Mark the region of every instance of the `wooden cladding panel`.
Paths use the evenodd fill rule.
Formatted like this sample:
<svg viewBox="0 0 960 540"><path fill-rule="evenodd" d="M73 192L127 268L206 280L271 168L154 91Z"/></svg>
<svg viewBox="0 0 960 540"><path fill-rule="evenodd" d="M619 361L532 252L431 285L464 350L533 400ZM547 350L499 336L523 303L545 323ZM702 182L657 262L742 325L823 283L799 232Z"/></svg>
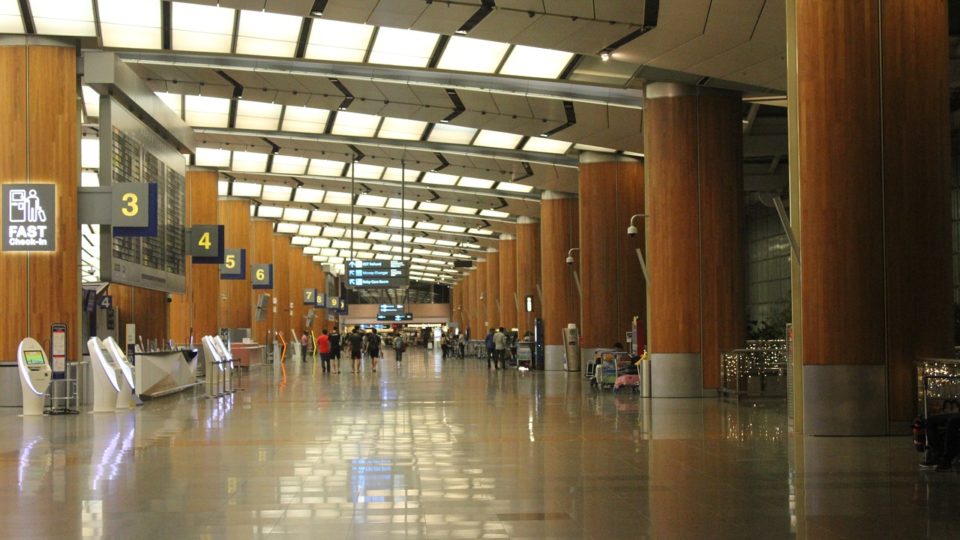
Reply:
<svg viewBox="0 0 960 540"><path fill-rule="evenodd" d="M214 264L194 264L187 258L186 293L173 295L173 301L169 306L169 328L170 337L179 343L189 342L191 328L197 342L203 335L216 335L219 329L219 266ZM218 174L215 170L188 170L186 177L187 226L206 224L219 224L218 200Z"/></svg>
<svg viewBox="0 0 960 540"><path fill-rule="evenodd" d="M79 137L76 92L76 48L30 44L30 46L0 46L0 67L4 75L0 85L0 130L3 135L3 144L0 153L0 183L52 183L57 185L57 251L52 253L3 253L0 257L0 271L3 277L5 298L8 307L4 323L0 329L0 359L14 362L19 341L29 335L48 348L51 323L67 323L70 333L67 353L69 359L79 360L80 280L78 266L80 241L77 223L77 192L79 180Z"/></svg>
<svg viewBox="0 0 960 540"><path fill-rule="evenodd" d="M302 328L291 326L293 317L292 318L289 303L293 297L291 295L296 285L291 265L295 262L294 251L291 247L289 237L273 234L273 251L276 255L274 259L275 286L273 292L278 301L278 309L274 319L276 330L284 334L284 339L289 341L292 337L290 333L291 327L295 330L298 339ZM298 293L296 301L302 300Z"/></svg>
<svg viewBox="0 0 960 540"><path fill-rule="evenodd" d="M565 262L569 248L578 247L579 238L578 229L578 204L576 199L554 199L541 201L541 241L542 251L541 268L543 296L544 337L546 345L563 345L562 329L570 323L580 324L580 301L572 271Z"/></svg>
<svg viewBox="0 0 960 540"><path fill-rule="evenodd" d="M276 271L276 266L274 266L274 288L270 290L254 290L247 308L251 312L252 327L252 337L257 343L267 344L272 342L272 336L267 333L274 331L274 308L280 310L279 300L274 304L278 289ZM260 219L251 220L251 239L250 260L251 264L275 264L273 237L273 222ZM256 320L256 305L260 294L266 294L270 296L267 308L262 321ZM251 286L248 281L247 286Z"/></svg>
<svg viewBox="0 0 960 540"><path fill-rule="evenodd" d="M136 335L145 340L156 340L160 342L170 337L165 314L168 308L165 292L117 284L111 284L108 290L113 297L114 305L118 311L118 330L122 341L127 323L136 325Z"/></svg>
<svg viewBox="0 0 960 540"><path fill-rule="evenodd" d="M502 326L501 320L500 287L500 252L488 252L486 257L487 261L486 284L486 320L489 327L498 327Z"/></svg>
<svg viewBox="0 0 960 540"><path fill-rule="evenodd" d="M250 281L251 247L251 234L250 205L248 201L242 200L221 200L218 205L221 221L225 227L225 244L227 248L236 249L246 249L247 253L246 268L247 278L243 280L220 280L220 286L219 315L220 326L227 328L252 328L252 293Z"/></svg>
<svg viewBox="0 0 960 540"><path fill-rule="evenodd" d="M649 211L647 242L650 280L653 285L650 289L650 351L660 353L701 353L699 220L697 104L696 97L650 99L645 111L645 142L647 191L645 208Z"/></svg>
<svg viewBox="0 0 960 540"><path fill-rule="evenodd" d="M626 230L632 215L644 213L643 166L640 162L583 163L580 168L580 186L579 199L581 252L577 258L583 291L582 302L582 344L586 348L609 347L623 340L624 333L630 329L633 316L638 315L645 321L646 301L646 286L635 250L643 245L643 221L637 222L642 232L635 238L628 237Z"/></svg>
<svg viewBox="0 0 960 540"><path fill-rule="evenodd" d="M499 274L500 302L500 324L508 329L517 328L519 311L517 299L517 256L515 240L499 240L500 270Z"/></svg>
<svg viewBox="0 0 960 540"><path fill-rule="evenodd" d="M467 275L463 281L463 303L462 318L465 328L470 330L471 337L475 337L476 331L475 321L471 315L475 303L474 294L475 271Z"/></svg>
<svg viewBox="0 0 960 540"><path fill-rule="evenodd" d="M738 95L724 96L702 96L699 101L700 179L701 286L703 388L719 388L720 361L721 353L745 345L745 327L743 249L742 143L741 100Z"/></svg>
<svg viewBox="0 0 960 540"><path fill-rule="evenodd" d="M475 286L475 293L476 303L473 314L475 323L475 327L478 331L478 335L487 333L488 325L487 316L487 272L488 266L486 260L478 264L475 274L476 281Z"/></svg>
<svg viewBox="0 0 960 540"><path fill-rule="evenodd" d="M521 223L517 225L516 256L516 293L521 305L518 315L518 327L521 337L527 332L533 332L534 320L542 315L542 307L537 289L537 285L541 283L541 260L540 223ZM533 296L533 311L527 314L524 303L527 296Z"/></svg>

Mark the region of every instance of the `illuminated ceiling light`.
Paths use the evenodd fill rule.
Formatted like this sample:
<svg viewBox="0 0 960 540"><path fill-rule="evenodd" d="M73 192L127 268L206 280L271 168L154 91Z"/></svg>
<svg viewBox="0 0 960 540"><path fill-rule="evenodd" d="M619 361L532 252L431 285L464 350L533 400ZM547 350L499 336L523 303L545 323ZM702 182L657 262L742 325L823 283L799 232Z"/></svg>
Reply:
<svg viewBox="0 0 960 540"><path fill-rule="evenodd" d="M99 111L100 95L91 87L84 85L81 90L85 111L88 117L99 117ZM0 2L0 32L4 32L3 27L3 4Z"/></svg>
<svg viewBox="0 0 960 540"><path fill-rule="evenodd" d="M494 181L490 180L476 178L464 177L459 180L457 185L461 187L475 188L480 189L488 189L492 187L495 183Z"/></svg>
<svg viewBox="0 0 960 540"><path fill-rule="evenodd" d="M401 199L397 198L390 198L387 203L386 207L392 209L401 209ZM417 201L413 200L403 200L403 209L412 209L416 208Z"/></svg>
<svg viewBox="0 0 960 540"><path fill-rule="evenodd" d="M539 78L555 79L560 75L573 57L573 53L562 51L518 45L514 47L499 73L505 75Z"/></svg>
<svg viewBox="0 0 960 540"><path fill-rule="evenodd" d="M421 230L433 231L437 231L441 229L441 225L435 223L427 222L418 222L415 226L416 229Z"/></svg>
<svg viewBox="0 0 960 540"><path fill-rule="evenodd" d="M243 172L266 172L266 169L269 156L264 153L241 151L235 151L233 155L232 170Z"/></svg>
<svg viewBox="0 0 960 540"><path fill-rule="evenodd" d="M336 212L316 210L312 214L311 221L317 223L334 223L336 219ZM302 191L302 187L298 192Z"/></svg>
<svg viewBox="0 0 960 540"><path fill-rule="evenodd" d="M524 145L523 150L527 151L560 154L565 154L571 147L573 143L541 137L531 137Z"/></svg>
<svg viewBox="0 0 960 540"><path fill-rule="evenodd" d="M481 210L480 213L481 216L493 218L509 218L510 214L505 212L493 210Z"/></svg>
<svg viewBox="0 0 960 540"><path fill-rule="evenodd" d="M228 181L220 180L218 182L218 196L228 196L229 192L230 184Z"/></svg>
<svg viewBox="0 0 960 540"><path fill-rule="evenodd" d="M283 219L287 221L291 221L304 222L308 220L310 212L311 211L307 209L297 208L285 208L283 214Z"/></svg>
<svg viewBox="0 0 960 540"><path fill-rule="evenodd" d="M186 95L185 100L185 121L190 125L196 127L207 127L224 128L228 127L230 104L230 99L205 96Z"/></svg>
<svg viewBox="0 0 960 540"><path fill-rule="evenodd" d="M162 44L161 33L161 5L160 0L99 0L97 4L101 26L101 38L105 47L148 49L160 49Z"/></svg>
<svg viewBox="0 0 960 540"><path fill-rule="evenodd" d="M283 215L284 210L283 207L262 205L257 208L257 216L260 217L275 219L280 219ZM233 183L236 185L237 181Z"/></svg>
<svg viewBox="0 0 960 540"><path fill-rule="evenodd" d="M342 111L337 114L332 133L336 135L370 137L374 136L380 123L380 116Z"/></svg>
<svg viewBox="0 0 960 540"><path fill-rule="evenodd" d="M312 159L309 166L308 174L316 176L341 176L345 164L344 162L321 159Z"/></svg>
<svg viewBox="0 0 960 540"><path fill-rule="evenodd" d="M517 148L516 147L522 139L522 135L490 130L481 130L474 141L474 145L494 148L509 149Z"/></svg>
<svg viewBox="0 0 960 540"><path fill-rule="evenodd" d="M315 20L313 22L304 58L311 59L361 63L366 54L374 28L369 25L329 20Z"/></svg>
<svg viewBox="0 0 960 540"><path fill-rule="evenodd" d="M444 225L440 228L443 232L462 233L468 229L465 227L453 225L448 225Z"/></svg>
<svg viewBox="0 0 960 540"><path fill-rule="evenodd" d="M327 110L307 107L293 106L288 105L284 113L284 117L282 126L282 130L286 131L304 133L322 133L325 129L329 113Z"/></svg>
<svg viewBox="0 0 960 540"><path fill-rule="evenodd" d="M472 228L467 231L471 234L487 236L489 236L493 234L493 232L489 230L485 229Z"/></svg>
<svg viewBox="0 0 960 540"><path fill-rule="evenodd" d="M390 235L386 233L380 232L370 232L368 236L370 240L382 242L389 241ZM382 246L385 247L387 246Z"/></svg>
<svg viewBox="0 0 960 540"><path fill-rule="evenodd" d="M418 205L418 209L422 211L442 213L447 211L448 205L444 204L440 204L431 202L422 202Z"/></svg>
<svg viewBox="0 0 960 540"><path fill-rule="evenodd" d="M605 49L601 51L600 52L600 57L602 61L602 62L606 62L610 60L611 55L611 51Z"/></svg>
<svg viewBox="0 0 960 540"><path fill-rule="evenodd" d="M351 172L357 179L379 179L382 175L384 170L383 166L360 163L352 163L348 169L346 176L351 178Z"/></svg>
<svg viewBox="0 0 960 540"><path fill-rule="evenodd" d="M178 117L182 117L182 95L164 92L156 92L155 95L163 101L165 105L173 111Z"/></svg>
<svg viewBox="0 0 960 540"><path fill-rule="evenodd" d="M476 215L478 212L478 210L474 208L453 205L449 207L448 212L457 214L466 215Z"/></svg>
<svg viewBox="0 0 960 540"><path fill-rule="evenodd" d="M461 36L453 36L449 40L437 65L438 69L472 72L491 74L495 72L509 48L509 44L498 42L469 38Z"/></svg>
<svg viewBox="0 0 960 540"><path fill-rule="evenodd" d="M481 0L481 5L476 12L473 13L470 18L459 27L456 31L457 34L464 35L468 34L471 31L484 19L492 12L495 6L494 0Z"/></svg>
<svg viewBox="0 0 960 540"><path fill-rule="evenodd" d="M266 184L263 189L262 198L267 201L282 202L289 202L293 187L284 185L276 185Z"/></svg>
<svg viewBox="0 0 960 540"><path fill-rule="evenodd" d="M305 255L319 255L320 251L320 248L314 247L304 247L303 251Z"/></svg>
<svg viewBox="0 0 960 540"><path fill-rule="evenodd" d="M0 33L20 34L24 33L24 26L17 0L0 0Z"/></svg>
<svg viewBox="0 0 960 540"><path fill-rule="evenodd" d="M300 226L296 223L281 222L277 224L276 232L282 234L296 234L298 231Z"/></svg>
<svg viewBox="0 0 960 540"><path fill-rule="evenodd" d="M362 194L358 197L356 205L365 207L382 208L385 204L387 200L387 197L378 196L366 194Z"/></svg>
<svg viewBox="0 0 960 540"><path fill-rule="evenodd" d="M318 189L299 187L294 195L294 201L302 203L318 204L322 202L326 191Z"/></svg>
<svg viewBox="0 0 960 540"><path fill-rule="evenodd" d="M388 218L380 216L367 216L363 218L363 224L369 226L374 226L379 227L388 225Z"/></svg>
<svg viewBox="0 0 960 540"><path fill-rule="evenodd" d="M29 5L37 34L48 35L83 36L96 36L96 25L91 0L30 0Z"/></svg>
<svg viewBox="0 0 960 540"><path fill-rule="evenodd" d="M299 234L303 236L314 237L319 236L322 230L322 227L316 225L304 224L299 227Z"/></svg>
<svg viewBox="0 0 960 540"><path fill-rule="evenodd" d="M270 130L276 130L279 124L282 107L280 104L242 100L237 105L236 123L235 127L239 129Z"/></svg>
<svg viewBox="0 0 960 540"><path fill-rule="evenodd" d="M248 197L259 198L261 195L263 186L261 184L248 182L234 181L232 185L231 195L238 197ZM261 207L262 210L265 207Z"/></svg>
<svg viewBox="0 0 960 540"><path fill-rule="evenodd" d="M311 242L311 246L316 247L323 248L330 247L332 241L326 238L318 237L320 238L313 238Z"/></svg>
<svg viewBox="0 0 960 540"><path fill-rule="evenodd" d="M446 124L435 124L428 139L429 141L434 142L456 144L469 144L473 138L477 130L476 129Z"/></svg>
<svg viewBox="0 0 960 540"><path fill-rule="evenodd" d="M499 182L496 187L496 189L504 191L516 192L521 193L528 193L532 191L533 187L531 186L508 182Z"/></svg>
<svg viewBox="0 0 960 540"><path fill-rule="evenodd" d="M427 172L422 179L422 183L426 184L450 186L456 185L459 176L433 172Z"/></svg>
<svg viewBox="0 0 960 540"><path fill-rule="evenodd" d="M352 214L348 212L342 212L337 214L335 222L339 224L351 224L351 222L354 224L360 224L362 220L362 216Z"/></svg>
<svg viewBox="0 0 960 540"><path fill-rule="evenodd" d="M309 161L306 157L283 155L274 155L271 170L272 173L301 175L305 173Z"/></svg>
<svg viewBox="0 0 960 540"><path fill-rule="evenodd" d="M341 205L350 205L352 201L352 197L350 193L328 191L326 196L324 200L326 204Z"/></svg>
<svg viewBox="0 0 960 540"><path fill-rule="evenodd" d="M322 232L322 236L329 238L342 238L346 232L346 229L335 227L325 227Z"/></svg>
<svg viewBox="0 0 960 540"><path fill-rule="evenodd" d="M426 68L439 38L438 34L409 30L381 27L378 32L368 59L369 63Z"/></svg>
<svg viewBox="0 0 960 540"><path fill-rule="evenodd" d="M427 122L388 117L384 119L376 136L383 138L406 140L419 140L423 132L427 125Z"/></svg>
<svg viewBox="0 0 960 540"><path fill-rule="evenodd" d="M242 54L264 56L287 57L293 57L296 51L297 40L302 22L301 18L296 16L262 11L252 11L242 10L240 14L240 20L237 33L236 54Z"/></svg>
<svg viewBox="0 0 960 540"><path fill-rule="evenodd" d="M82 138L80 142L81 148L81 168L86 169L100 169L100 143L99 139L93 138Z"/></svg>
<svg viewBox="0 0 960 540"><path fill-rule="evenodd" d="M311 239L306 237L300 236L296 236L291 239L291 244L295 246L309 246Z"/></svg>

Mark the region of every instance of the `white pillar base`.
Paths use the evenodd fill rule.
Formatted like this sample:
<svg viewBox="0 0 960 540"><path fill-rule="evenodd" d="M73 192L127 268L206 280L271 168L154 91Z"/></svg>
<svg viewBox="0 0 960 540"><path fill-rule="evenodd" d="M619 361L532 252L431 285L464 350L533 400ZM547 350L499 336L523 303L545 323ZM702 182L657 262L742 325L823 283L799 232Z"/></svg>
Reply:
<svg viewBox="0 0 960 540"><path fill-rule="evenodd" d="M651 360L651 398L699 398L703 396L702 358L700 353L654 353L650 355Z"/></svg>

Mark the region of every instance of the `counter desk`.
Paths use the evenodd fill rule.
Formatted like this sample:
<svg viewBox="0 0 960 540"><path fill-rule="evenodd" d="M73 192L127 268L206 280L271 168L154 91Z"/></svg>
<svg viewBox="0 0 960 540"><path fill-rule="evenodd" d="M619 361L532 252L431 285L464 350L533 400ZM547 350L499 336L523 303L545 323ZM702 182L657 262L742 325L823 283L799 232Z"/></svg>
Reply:
<svg viewBox="0 0 960 540"><path fill-rule="evenodd" d="M184 349L184 350L135 353L134 359L136 382L136 392L143 399L149 399L175 393L199 384L196 382L198 349Z"/></svg>

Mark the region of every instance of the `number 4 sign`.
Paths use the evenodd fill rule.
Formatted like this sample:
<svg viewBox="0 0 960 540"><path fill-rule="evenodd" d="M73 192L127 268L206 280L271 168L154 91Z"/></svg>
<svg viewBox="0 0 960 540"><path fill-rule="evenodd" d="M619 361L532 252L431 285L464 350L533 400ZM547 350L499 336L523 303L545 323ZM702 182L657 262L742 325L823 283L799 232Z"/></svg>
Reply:
<svg viewBox="0 0 960 540"><path fill-rule="evenodd" d="M188 235L188 252L192 257L193 264L225 264L224 235L224 225L193 225L189 231Z"/></svg>

